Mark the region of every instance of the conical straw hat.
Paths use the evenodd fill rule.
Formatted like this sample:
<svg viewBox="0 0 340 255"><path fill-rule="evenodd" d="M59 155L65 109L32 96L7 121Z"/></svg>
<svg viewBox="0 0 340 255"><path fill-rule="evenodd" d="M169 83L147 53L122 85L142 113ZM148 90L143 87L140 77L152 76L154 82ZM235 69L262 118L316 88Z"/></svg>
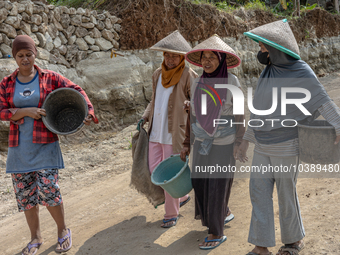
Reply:
<svg viewBox="0 0 340 255"><path fill-rule="evenodd" d="M297 59L301 59L298 45L293 33L286 19L274 22L256 28L248 32L243 33L258 43L260 41L277 49Z"/></svg>
<svg viewBox="0 0 340 255"><path fill-rule="evenodd" d="M236 54L234 50L222 40L219 36L215 34L206 40L195 46L191 51L186 54L186 60L192 64L196 65L197 66L202 67L201 60L200 62L201 52L204 51L215 51L219 52L226 53L227 57L226 56L227 68L229 69L234 68L240 65L241 64L241 60Z"/></svg>
<svg viewBox="0 0 340 255"><path fill-rule="evenodd" d="M177 30L172 33L158 42L149 49L153 50L167 52L169 52L177 54L184 55L189 51L192 49L188 42L183 37L178 30Z"/></svg>

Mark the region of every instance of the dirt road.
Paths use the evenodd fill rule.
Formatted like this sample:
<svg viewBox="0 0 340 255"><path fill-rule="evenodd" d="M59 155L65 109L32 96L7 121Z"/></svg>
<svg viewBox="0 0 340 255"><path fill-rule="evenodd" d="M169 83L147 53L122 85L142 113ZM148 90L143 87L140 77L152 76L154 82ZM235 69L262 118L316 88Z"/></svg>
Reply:
<svg viewBox="0 0 340 255"><path fill-rule="evenodd" d="M252 247L247 241L251 212L251 207L248 188L249 178L239 178L235 179L230 200L230 207L236 218L226 226L225 230L228 240L216 249L209 252L198 249L198 243L202 241L207 234L207 229L201 226L200 221L194 220L194 205L193 200L182 208L177 226L169 229L159 228L164 212L163 205L156 209L149 204L145 198L129 187L131 163L131 152L128 148L131 134L135 132L135 127L131 126L116 134L100 134L96 137L88 138L88 142L80 145L68 145L62 144L66 168L60 171L60 183L65 207L67 222L73 233L73 247L67 254L71 255L92 254L96 255L107 254L170 254L206 254L243 255L250 251ZM309 255L333 255L340 254L340 221L339 216L340 178L300 178L297 185L303 220L306 232L305 242L307 248L300 254ZM20 254L21 249L30 241L30 235L23 213L17 212L10 176L5 173L5 154L1 154L0 161L0 201L2 205L0 209L0 227L1 231L0 240L0 254ZM37 254L53 254L57 240L55 224L45 208L40 207L41 225L44 242ZM340 73L334 73L321 79L327 90L337 105L340 105L340 90L339 86ZM276 191L274 191L274 203L277 246L269 249L275 254L281 245ZM250 147L249 154L253 155ZM195 194L191 193L192 199Z"/></svg>

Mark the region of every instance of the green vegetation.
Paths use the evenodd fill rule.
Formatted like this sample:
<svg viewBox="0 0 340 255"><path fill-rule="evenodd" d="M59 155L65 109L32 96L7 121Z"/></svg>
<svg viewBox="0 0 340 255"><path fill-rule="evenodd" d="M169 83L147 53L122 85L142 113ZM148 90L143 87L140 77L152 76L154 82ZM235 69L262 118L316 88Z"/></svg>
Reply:
<svg viewBox="0 0 340 255"><path fill-rule="evenodd" d="M94 9L98 9L106 0L47 0L48 3L51 4L58 6L63 5L65 6L77 8L80 7Z"/></svg>
<svg viewBox="0 0 340 255"><path fill-rule="evenodd" d="M129 142L129 146L125 149L129 150L132 149L132 143L133 135L131 131L131 140L130 140L126 138L124 139L126 140Z"/></svg>
<svg viewBox="0 0 340 255"><path fill-rule="evenodd" d="M269 10L269 8L267 8L264 2L259 0L254 0L256 1L251 1L245 4L245 9L256 9L265 10Z"/></svg>
<svg viewBox="0 0 340 255"><path fill-rule="evenodd" d="M217 8L221 10L229 13L235 11L236 9L236 7L232 5L228 4L228 2L224 1L222 2L220 2L215 4Z"/></svg>
<svg viewBox="0 0 340 255"><path fill-rule="evenodd" d="M268 2L270 1L262 0L233 0L225 1L211 0L189 0L195 4L208 4L216 6L219 9L226 12L232 12L238 9L238 8L242 7L246 10L253 10L257 9L271 12L279 16L283 16L288 18L292 18L293 14L296 14L296 10L294 8L294 0L285 1L287 0L280 0L280 2L274 6L269 7ZM300 6L300 10L302 14L311 10L319 6L316 4L312 5L308 4L308 0L301 0L302 5Z"/></svg>
<svg viewBox="0 0 340 255"><path fill-rule="evenodd" d="M294 0L280 0L280 2L274 6L268 7L269 0L210 0L185 0L194 4L208 4L212 6L216 6L219 10L230 13L236 10L241 7L243 7L247 10L253 10L257 9L271 12L276 15L281 16L288 18L292 18L297 15L296 7L294 9ZM47 0L50 4L59 5L64 5L77 8L80 7L94 9L100 9L101 5L111 0ZM317 7L317 4L310 5L307 0L301 0L300 11L302 15L307 12Z"/></svg>

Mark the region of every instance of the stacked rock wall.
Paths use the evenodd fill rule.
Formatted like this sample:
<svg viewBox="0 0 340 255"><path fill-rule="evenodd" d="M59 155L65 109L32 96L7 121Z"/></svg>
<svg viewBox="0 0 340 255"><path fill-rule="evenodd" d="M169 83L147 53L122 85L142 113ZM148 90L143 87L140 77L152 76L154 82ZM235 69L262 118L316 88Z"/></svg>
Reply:
<svg viewBox="0 0 340 255"><path fill-rule="evenodd" d="M163 53L147 49L119 51L125 56L110 57L110 53L105 50L119 46L117 42L120 26L120 20L106 12L98 14L94 11L52 6L29 2L12 3L0 1L0 30L2 34L0 48L3 54L11 54L11 44L15 34L25 33L25 28L34 39L36 35L39 53L36 63L40 68L56 71L82 87L86 92L94 106L96 114L100 122L100 125L92 125L82 131L86 136L90 137L100 131L116 131L138 121L151 99L152 91L152 74L161 64L163 60ZM316 73L320 75L340 70L340 36L317 38L315 30L309 29L310 38L299 44L302 59L307 62ZM241 85L245 88L249 86L256 87L258 78L264 66L259 63L256 57L259 48L258 44L239 33L238 38L230 37L221 38L236 51L243 63L237 68L229 70L239 78ZM11 74L17 67L15 60L11 59L0 59L0 80L7 75ZM9 122L0 121L0 151L7 149ZM21 18L19 27L7 30L3 28L13 27L9 23L14 17ZM85 137L78 134L72 137L67 136L64 141L81 141ZM45 13L48 20L37 25L38 16L46 18ZM190 65L198 74L202 74L202 68ZM107 48L100 48L101 40L110 46ZM112 31L118 32L116 40L108 31L115 35ZM197 42L191 42L192 47L196 46ZM27 18L28 12L32 14L30 19ZM27 10L33 6L33 11Z"/></svg>
<svg viewBox="0 0 340 255"><path fill-rule="evenodd" d="M75 67L76 62L86 58L91 52L107 51L113 48L119 48L119 33L121 29L121 19L111 15L109 12L98 13L94 10L80 8L76 9L63 6L46 5L39 2L23 1L18 2L0 1L0 52L0 58L4 55L12 55L11 50L12 42L17 35L28 35L34 40L38 50L38 58L48 61L53 64L61 64L70 67Z"/></svg>

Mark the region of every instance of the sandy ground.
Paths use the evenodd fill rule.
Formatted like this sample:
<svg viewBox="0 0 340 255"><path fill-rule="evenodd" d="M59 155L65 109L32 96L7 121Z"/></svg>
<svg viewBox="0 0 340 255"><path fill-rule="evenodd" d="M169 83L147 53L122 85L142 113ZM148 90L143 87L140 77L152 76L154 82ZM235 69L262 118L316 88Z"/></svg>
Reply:
<svg viewBox="0 0 340 255"><path fill-rule="evenodd" d="M228 240L216 249L209 252L198 249L198 245L207 235L207 229L201 226L200 221L194 220L194 204L192 200L180 210L180 218L176 227L168 229L159 228L164 212L163 206L154 209L145 198L129 187L132 160L129 145L131 134L135 132L135 126L131 126L116 134L112 133L103 133L89 139L86 143L75 145L62 143L62 147L66 168L60 171L60 183L63 196L68 227L73 231L73 247L67 254L139 254L207 254L244 255L253 248L247 241L251 212L251 207L248 188L249 178L235 178L230 201L230 206L236 218L224 228ZM307 246L301 254L308 255L333 255L340 254L340 223L339 216L340 178L300 178L297 185L303 221L306 232L305 242ZM20 254L21 249L30 241L30 234L23 213L17 212L13 189L10 177L5 171L5 163L6 155L2 152L0 159L0 201L2 205L0 209L0 240L1 248L0 254ZM45 208L40 207L41 225L44 242L37 254L54 254L57 238L55 224ZM340 105L340 91L338 87L340 79L340 73L333 73L320 79L336 103ZM276 231L276 247L269 249L275 254L281 245L276 191L274 191L274 203ZM252 146L249 151L249 156L252 156ZM194 194L190 192L192 199Z"/></svg>

